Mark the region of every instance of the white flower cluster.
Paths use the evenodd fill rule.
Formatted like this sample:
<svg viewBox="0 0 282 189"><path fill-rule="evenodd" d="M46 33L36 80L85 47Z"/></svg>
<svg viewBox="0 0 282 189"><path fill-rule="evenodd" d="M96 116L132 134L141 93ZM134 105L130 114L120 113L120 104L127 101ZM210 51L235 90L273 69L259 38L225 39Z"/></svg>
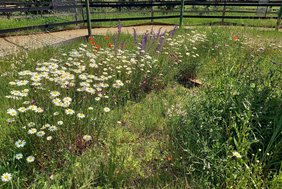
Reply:
<svg viewBox="0 0 282 189"><path fill-rule="evenodd" d="M171 54L171 52L179 58L177 63L182 62L183 54L182 55L183 48L185 51L184 56L190 57L191 56L193 58L199 57L199 53L198 55L197 51L198 50L196 46L200 43L204 42L208 40L206 34L204 33L199 33L195 31L190 32L192 33L187 33L184 35L177 35L176 37L167 39L168 43L168 46L163 48L165 50L164 54Z"/></svg>
<svg viewBox="0 0 282 189"><path fill-rule="evenodd" d="M117 96L120 91L125 91L121 94L128 93L127 85L131 84L135 78L135 73L140 73L145 74L150 73L152 69L158 65L158 61L144 51L141 55L139 50L116 50L109 48L102 48L97 52L85 45L81 45L78 49L74 49L59 59L53 59L43 62L38 62L33 65L31 69L18 72L18 78L9 83L12 89L6 97L12 101L13 107L7 108L7 113L10 117L7 121L16 125L22 131L22 136L15 140L14 145L17 150L13 157L21 163L24 158L26 163L31 163L36 161L35 155L26 154L25 148L28 148L33 141L39 143L49 145L49 141L57 139L57 133L63 128L72 126L72 124L77 123L83 127L90 123L90 120L95 120L95 114L98 110L104 115L111 111L111 107L107 107L108 101ZM1 178L3 182L9 182L12 178L12 174L8 173L4 173ZM81 137L84 141L88 142L92 140L92 136L88 134Z"/></svg>

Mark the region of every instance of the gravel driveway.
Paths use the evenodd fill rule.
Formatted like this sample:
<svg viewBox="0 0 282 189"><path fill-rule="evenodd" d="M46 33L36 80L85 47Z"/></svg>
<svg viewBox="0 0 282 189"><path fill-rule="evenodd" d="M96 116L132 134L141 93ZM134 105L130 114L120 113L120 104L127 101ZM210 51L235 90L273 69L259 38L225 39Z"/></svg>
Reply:
<svg viewBox="0 0 282 189"><path fill-rule="evenodd" d="M87 35L87 29L78 29L74 30L69 30L56 32L42 33L37 34L25 35L5 37L0 37L0 58L10 54L13 54L22 51L27 51L31 49L34 49L50 45L54 45L62 42ZM133 34L133 28L135 28L138 34L142 34L146 32L151 30L152 26L148 25L144 25L146 26L141 26L123 27L122 32ZM104 35L108 33L113 33L117 32L117 28L93 28L93 35L97 34ZM158 31L161 26L163 31L169 31L173 29L173 26L161 25L154 25L153 27L154 31Z"/></svg>

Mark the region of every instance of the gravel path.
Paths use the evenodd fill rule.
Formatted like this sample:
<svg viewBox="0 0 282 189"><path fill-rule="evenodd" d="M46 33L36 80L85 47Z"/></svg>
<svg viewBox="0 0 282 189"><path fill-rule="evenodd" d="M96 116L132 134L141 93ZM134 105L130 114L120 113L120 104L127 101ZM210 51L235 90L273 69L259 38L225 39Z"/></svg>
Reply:
<svg viewBox="0 0 282 189"><path fill-rule="evenodd" d="M75 30L71 30L55 32L44 33L27 35L16 36L4 37L0 38L0 58L5 56L19 52L23 50L26 51L46 46L53 45L69 40L88 35L87 34L87 29L77 29ZM147 25L145 26L141 26L123 27L122 32L133 34L133 28L135 28L138 34L142 34L146 32L151 30L152 26ZM117 28L93 28L93 35L97 34L104 35L108 33L113 33L117 32ZM154 31L158 31L161 26L163 31L169 31L173 29L173 26L154 25L153 27Z"/></svg>

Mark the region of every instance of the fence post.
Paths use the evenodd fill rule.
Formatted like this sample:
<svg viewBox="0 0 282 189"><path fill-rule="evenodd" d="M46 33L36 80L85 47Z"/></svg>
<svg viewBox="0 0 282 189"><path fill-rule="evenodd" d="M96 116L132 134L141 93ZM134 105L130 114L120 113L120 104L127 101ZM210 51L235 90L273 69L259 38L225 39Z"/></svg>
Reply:
<svg viewBox="0 0 282 189"><path fill-rule="evenodd" d="M228 0L224 0L224 5L223 9L222 18L221 24L224 24L224 20L226 11L226 1Z"/></svg>
<svg viewBox="0 0 282 189"><path fill-rule="evenodd" d="M82 6L81 11L82 15L82 20L85 20L84 12L84 8ZM80 4L81 2L81 6L82 4L82 0L81 0Z"/></svg>
<svg viewBox="0 0 282 189"><path fill-rule="evenodd" d="M92 34L91 20L90 9L89 0L86 0L86 8L87 22L88 32L88 36L91 36Z"/></svg>
<svg viewBox="0 0 282 189"><path fill-rule="evenodd" d="M278 31L280 27L281 20L282 14L282 2L280 8L278 15L276 26L276 31Z"/></svg>
<svg viewBox="0 0 282 189"><path fill-rule="evenodd" d="M154 18L154 13L153 0L151 0L150 3L152 4L151 9L151 23L152 25L154 21L153 16Z"/></svg>
<svg viewBox="0 0 282 189"><path fill-rule="evenodd" d="M180 28L181 28L183 24L183 20L184 8L184 0L181 0L180 13L180 21L179 19L180 23L179 24Z"/></svg>
<svg viewBox="0 0 282 189"><path fill-rule="evenodd" d="M78 21L78 11L77 7L75 7L75 20ZM74 3L74 5L77 6L77 1L75 0ZM77 23L76 25L78 25Z"/></svg>

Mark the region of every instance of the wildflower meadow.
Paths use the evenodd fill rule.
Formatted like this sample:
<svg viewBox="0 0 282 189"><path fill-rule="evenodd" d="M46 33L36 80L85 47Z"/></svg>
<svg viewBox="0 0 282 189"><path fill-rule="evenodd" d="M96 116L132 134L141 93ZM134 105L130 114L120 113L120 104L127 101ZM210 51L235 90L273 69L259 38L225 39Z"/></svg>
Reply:
<svg viewBox="0 0 282 189"><path fill-rule="evenodd" d="M187 188L282 188L281 167L282 153L282 81L282 43L281 32L219 27L191 29L180 29L176 27L171 31L166 31L161 28L157 31L151 30L140 36L134 29L134 35L124 34L120 23L115 34L92 36L58 47L48 47L4 58L0 63L1 86L0 123L0 188L6 189L41 188Z"/></svg>

